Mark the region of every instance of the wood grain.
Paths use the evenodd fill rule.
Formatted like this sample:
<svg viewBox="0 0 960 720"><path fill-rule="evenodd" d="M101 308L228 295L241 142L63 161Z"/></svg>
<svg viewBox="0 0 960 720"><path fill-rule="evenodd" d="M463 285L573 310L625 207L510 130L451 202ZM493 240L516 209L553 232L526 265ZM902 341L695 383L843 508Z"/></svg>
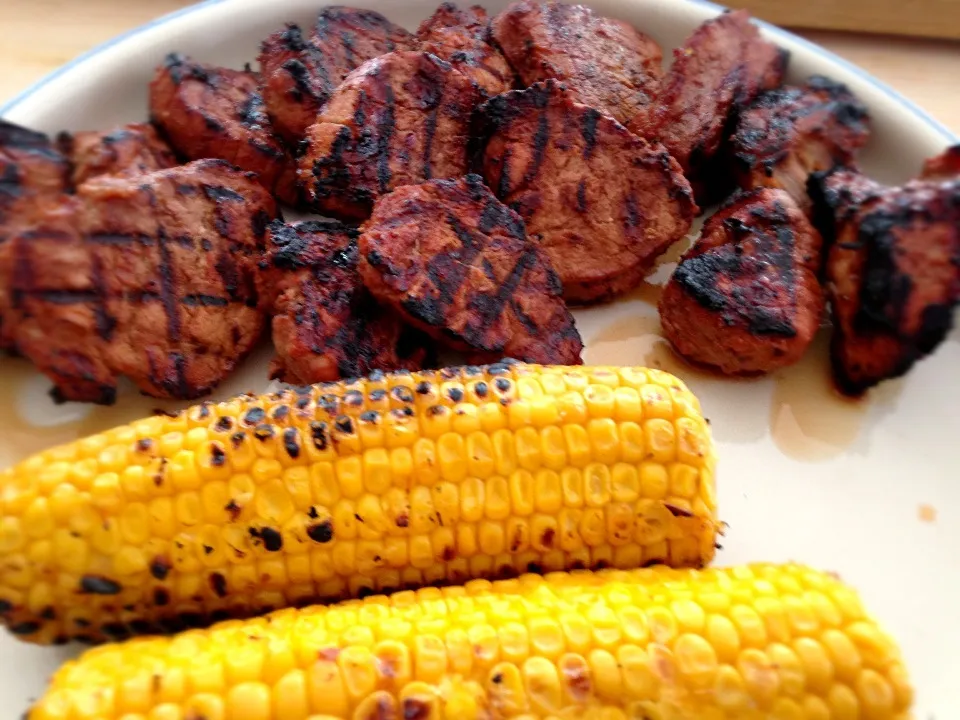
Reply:
<svg viewBox="0 0 960 720"><path fill-rule="evenodd" d="M43 0L0 0L0 103L75 56L126 30L189 4L186 0ZM960 43L832 32L808 31L801 34L850 60L920 105L960 136L960 80ZM820 0L747 0L746 4L757 5L759 13L765 12L761 6L799 9L821 5ZM895 0L831 0L838 8L860 7L864 17L874 8L893 4ZM917 0L902 4L921 14L917 6L944 4L960 9L960 0ZM960 19L953 26L960 29Z"/></svg>
<svg viewBox="0 0 960 720"><path fill-rule="evenodd" d="M746 8L759 17L779 25L801 28L826 29L956 39L960 39L960 1L954 0L728 0L725 4L731 7Z"/></svg>

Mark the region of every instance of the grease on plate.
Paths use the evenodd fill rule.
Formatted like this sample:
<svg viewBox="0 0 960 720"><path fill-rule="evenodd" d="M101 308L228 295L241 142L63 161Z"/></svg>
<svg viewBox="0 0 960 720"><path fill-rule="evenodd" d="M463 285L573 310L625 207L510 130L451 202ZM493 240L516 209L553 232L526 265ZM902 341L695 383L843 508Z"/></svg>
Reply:
<svg viewBox="0 0 960 720"><path fill-rule="evenodd" d="M828 334L822 331L798 363L777 373L771 403L771 434L776 445L786 456L809 462L819 462L840 456L858 437L870 403L865 399L855 400L844 397L836 390L831 378L827 350Z"/></svg>
<svg viewBox="0 0 960 720"><path fill-rule="evenodd" d="M926 523L935 523L937 519L937 509L931 505L925 503L918 506L918 516L920 521Z"/></svg>

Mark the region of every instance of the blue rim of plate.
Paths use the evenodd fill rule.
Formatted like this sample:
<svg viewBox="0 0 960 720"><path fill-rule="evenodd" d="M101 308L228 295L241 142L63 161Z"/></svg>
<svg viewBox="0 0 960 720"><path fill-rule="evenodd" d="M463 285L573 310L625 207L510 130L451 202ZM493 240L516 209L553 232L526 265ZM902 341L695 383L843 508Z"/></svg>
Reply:
<svg viewBox="0 0 960 720"><path fill-rule="evenodd" d="M818 55L843 68L883 93L907 109L937 131L950 143L960 142L960 137L918 105L856 65L814 43L781 28L761 20L756 20L757 24L775 38L784 38L803 47L813 54ZM76 66L122 42L181 17L210 6L222 3L228 0L205 0L170 13L118 35L83 53L45 76L0 106L0 118L30 96ZM728 8L708 0L685 0L693 4L710 8L719 13Z"/></svg>

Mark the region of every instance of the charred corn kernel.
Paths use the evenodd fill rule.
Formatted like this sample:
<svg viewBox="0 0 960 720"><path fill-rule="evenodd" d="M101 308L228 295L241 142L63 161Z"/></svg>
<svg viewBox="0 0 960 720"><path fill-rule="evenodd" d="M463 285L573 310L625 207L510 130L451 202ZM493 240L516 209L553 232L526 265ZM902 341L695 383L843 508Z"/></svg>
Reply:
<svg viewBox="0 0 960 720"><path fill-rule="evenodd" d="M686 388L675 378L641 369L530 366L503 363L422 373L375 374L372 378L199 405L173 416L149 418L33 457L0 475L0 619L26 639L43 642L79 636L92 642L152 628L170 629L341 595L368 594L410 585L602 565L626 567L652 561L699 566L713 558L716 528L711 437L702 416L677 411ZM806 613L790 605L761 621L808 631L815 619L831 611L852 622L851 601L844 598ZM22 591L42 582L56 589L47 608L28 604ZM868 668L879 641L863 634L855 646Z"/></svg>

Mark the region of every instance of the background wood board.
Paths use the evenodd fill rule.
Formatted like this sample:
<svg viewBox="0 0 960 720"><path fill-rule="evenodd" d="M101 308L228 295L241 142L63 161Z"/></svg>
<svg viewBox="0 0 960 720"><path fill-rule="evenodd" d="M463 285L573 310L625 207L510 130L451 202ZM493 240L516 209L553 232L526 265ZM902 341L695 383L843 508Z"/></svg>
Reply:
<svg viewBox="0 0 960 720"><path fill-rule="evenodd" d="M732 7L746 8L759 17L779 25L806 28L826 29L960 39L960 0L729 0L723 3Z"/></svg>
<svg viewBox="0 0 960 720"><path fill-rule="evenodd" d="M0 103L79 54L129 29L190 4L185 0L83 0L0 0ZM839 54L885 82L918 104L960 136L960 43L830 32L808 31L801 35ZM736 4L752 6L760 14L789 6L796 12L803 4L821 5L820 0L807 0L785 3L774 0L748 0ZM838 7L859 7L862 18L870 15L874 8L893 4L884 0L876 4L855 0L833 0ZM960 0L933 0L932 5L943 3L960 9ZM905 2L904 7L924 6L923 2ZM960 19L955 26L960 30Z"/></svg>

